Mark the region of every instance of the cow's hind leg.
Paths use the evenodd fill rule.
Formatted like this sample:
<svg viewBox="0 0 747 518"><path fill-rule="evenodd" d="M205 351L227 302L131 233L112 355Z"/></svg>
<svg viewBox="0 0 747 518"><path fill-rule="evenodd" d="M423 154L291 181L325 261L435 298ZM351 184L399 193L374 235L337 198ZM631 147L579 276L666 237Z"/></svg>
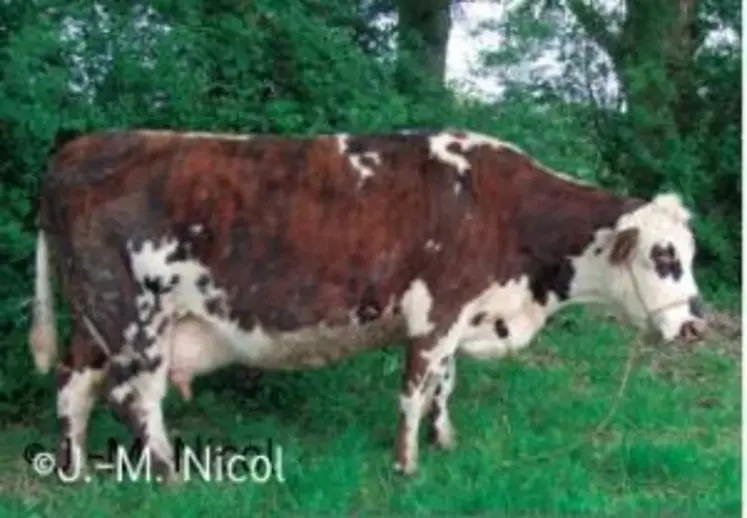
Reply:
<svg viewBox="0 0 747 518"><path fill-rule="evenodd" d="M57 380L57 409L61 430L61 439L57 454L57 465L68 479L79 478L85 470L87 428L91 412L97 398L99 386L105 376L106 356L84 330L78 325L67 354L58 367Z"/></svg>
<svg viewBox="0 0 747 518"><path fill-rule="evenodd" d="M160 276L157 262L141 261L146 266L155 264L156 273L147 271L138 278L125 251L109 244L117 237L105 232L94 223L79 242L75 235L70 257L77 276L68 283L70 294L86 328L108 357L106 383L103 389L107 401L144 447L146 456L136 459L126 459L130 465L137 467L142 459L150 463L150 468L156 471L140 474L168 476L173 474L173 458L172 449L165 430L161 404L167 388L168 348L166 342L171 331L172 315L169 296L180 279L176 274L164 279ZM156 254L151 259L161 257Z"/></svg>
<svg viewBox="0 0 747 518"><path fill-rule="evenodd" d="M451 420L448 405L449 398L455 389L456 375L455 359L453 355L446 358L445 365L440 378L436 386L430 410L430 435L435 444L445 450L452 450L456 445L455 434Z"/></svg>
<svg viewBox="0 0 747 518"><path fill-rule="evenodd" d="M118 416L130 429L136 440L142 447L140 451L142 457L127 459L132 467L145 462L143 469L147 470L138 475L144 479L159 481L171 481L174 476L174 458L173 449L167 434L162 408L162 402L167 390L167 364L160 351L161 340L152 346L151 358L145 359L120 355L113 360L107 390L107 399Z"/></svg>

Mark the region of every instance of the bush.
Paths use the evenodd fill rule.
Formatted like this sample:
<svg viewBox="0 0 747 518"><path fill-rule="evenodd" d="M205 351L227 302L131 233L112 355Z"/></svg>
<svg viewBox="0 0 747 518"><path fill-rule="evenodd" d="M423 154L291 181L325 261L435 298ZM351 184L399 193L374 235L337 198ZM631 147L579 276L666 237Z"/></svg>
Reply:
<svg viewBox="0 0 747 518"><path fill-rule="evenodd" d="M412 70L413 78L418 78L418 63L398 68L388 44L392 36L386 29L374 29L348 0L290 0L157 2L155 11L138 4L110 2L106 11L94 4L49 0L35 3L0 2L0 26L9 29L0 38L0 243L0 332L5 339L0 352L0 419L12 419L42 411L53 411L51 379L28 375L33 369L27 343L33 276L37 191L54 138L59 129L155 128L223 132L261 132L306 134L387 130L396 128L462 126L512 140L550 166L587 180L614 183L582 121L585 107L562 102L541 104L518 95L490 105L456 99L437 85L418 85L417 92L402 91L402 70ZM709 200L736 199L739 132L730 126L718 135L722 146L691 167L712 167L713 176L695 176L691 184L681 185L691 195L702 216L698 223L714 261L728 273L736 271L739 228L724 223L734 218L734 205L711 204ZM712 146L713 132L704 130L699 146ZM69 330L69 314L61 313L63 338Z"/></svg>

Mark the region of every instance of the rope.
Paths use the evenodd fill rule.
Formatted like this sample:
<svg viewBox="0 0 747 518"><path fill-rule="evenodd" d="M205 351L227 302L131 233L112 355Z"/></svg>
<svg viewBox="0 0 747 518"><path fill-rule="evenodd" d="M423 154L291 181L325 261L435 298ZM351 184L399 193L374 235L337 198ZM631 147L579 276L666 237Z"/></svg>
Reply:
<svg viewBox="0 0 747 518"><path fill-rule="evenodd" d="M520 464L552 460L570 453L584 445L598 435L604 428L608 426L617 412L627 386L635 359L637 350L643 342L643 338L641 334L636 339L631 342L628 356L617 392L613 401L605 416L600 420L594 428L573 442L564 446L551 450L541 454L530 456L523 456L516 459L499 461L499 465L503 467L509 467Z"/></svg>
<svg viewBox="0 0 747 518"><path fill-rule="evenodd" d="M512 467L521 464L553 460L570 453L584 445L598 435L602 430L608 426L617 412L627 386L637 352L641 348L645 341L642 333L631 343L627 360L616 395L606 414L597 424L594 428L572 443L535 456L523 456L517 459L499 461L499 467ZM708 333L715 335L725 340L735 340L733 333L728 334L719 330L715 327L716 322L712 321L708 327ZM741 334L741 329L736 334Z"/></svg>
<svg viewBox="0 0 747 518"><path fill-rule="evenodd" d="M618 410L628 383L636 357L636 353L642 346L645 340L643 333L638 333L637 337L630 343L628 356L615 397L607 412L599 422L588 432L570 444L536 455L523 456L516 459L499 461L499 467L510 467L521 464L552 460L571 453L593 439L611 422ZM652 311L648 307L642 294L637 278L628 262L626 269L632 281L636 296L644 310L648 322L652 325L654 316L662 311L675 306L689 303L689 298L667 304Z"/></svg>

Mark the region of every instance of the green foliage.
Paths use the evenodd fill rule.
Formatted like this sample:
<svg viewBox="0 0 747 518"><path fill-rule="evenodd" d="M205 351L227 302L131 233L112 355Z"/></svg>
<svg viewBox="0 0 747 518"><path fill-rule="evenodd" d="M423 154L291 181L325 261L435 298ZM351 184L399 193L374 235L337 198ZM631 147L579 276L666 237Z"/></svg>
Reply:
<svg viewBox="0 0 747 518"><path fill-rule="evenodd" d="M568 174L630 192L642 192L643 177L613 166L620 157L635 157L634 165L651 161L648 167L683 192L698 210L697 228L705 241L704 254L719 275L737 277L740 225L734 224L739 205L739 61L730 50L700 53L695 76L699 86L708 86L693 132L685 136L674 134L665 162L640 143L641 122L633 124L598 87L611 72L604 62L590 58L587 45L567 52L569 67L564 73L565 81L548 83L539 91L526 87L525 78L509 78L507 94L500 102L460 101L437 84L429 84L420 65L392 52L395 34L390 26L375 26L369 16L391 12L391 1L364 2L364 7L346 0L256 0L117 2L42 0L31 2L13 0L0 3L0 239L0 335L4 336L0 356L0 403L0 419L20 418L32 409L50 409L49 379L18 374L32 371L26 340L32 289L37 190L57 129L150 128L228 132L320 133L334 131L369 131L408 127L464 126L513 140L545 163ZM538 53L549 39L570 38L563 32L568 17L556 12L553 16L512 26L509 41L522 45L511 60ZM63 332L69 323L62 313Z"/></svg>
<svg viewBox="0 0 747 518"><path fill-rule="evenodd" d="M485 28L506 36L501 48L487 54L485 73L502 75L510 90L537 103L571 103L585 106L578 113L583 133L594 137L596 152L601 159L597 169L600 183L644 197L665 189L677 190L695 211L700 251L699 264L726 280L741 277L741 85L741 54L739 5L732 0L695 1L693 11L688 10L689 1L675 3L657 0L630 0L614 5L592 4L578 0L526 0L517 3L499 23ZM532 61L549 51L556 52L562 67L554 74L539 79ZM714 44L727 28L736 41Z"/></svg>
<svg viewBox="0 0 747 518"><path fill-rule="evenodd" d="M226 132L316 133L336 130L357 131L437 124L449 115L448 100L437 88L410 96L396 87L396 64L389 56L386 32L376 39L370 29L365 49L358 44L365 21L349 1L319 3L303 0L240 2L160 2L147 9L143 4L103 2L100 9L88 2L67 3L51 0L30 10L19 20L23 8L18 0L0 4L0 27L7 28L9 37L0 51L0 238L4 245L0 250L0 332L4 338L0 354L0 401L14 401L41 388L38 378L17 375L32 370L26 343L32 285L36 193L55 134L61 128L89 131L104 128L158 128ZM29 410L12 404L0 410L0 417L15 417Z"/></svg>

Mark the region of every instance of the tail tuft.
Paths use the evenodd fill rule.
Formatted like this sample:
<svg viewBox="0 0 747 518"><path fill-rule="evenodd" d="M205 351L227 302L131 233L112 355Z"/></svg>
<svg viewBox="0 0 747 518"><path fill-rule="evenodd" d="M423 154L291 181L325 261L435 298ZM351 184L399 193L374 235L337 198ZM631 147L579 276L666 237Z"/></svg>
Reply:
<svg viewBox="0 0 747 518"><path fill-rule="evenodd" d="M29 344L36 368L42 374L48 373L57 358L57 334L54 304L49 263L49 250L46 235L40 230L37 240L36 257L35 292L32 320L32 325L29 340Z"/></svg>

